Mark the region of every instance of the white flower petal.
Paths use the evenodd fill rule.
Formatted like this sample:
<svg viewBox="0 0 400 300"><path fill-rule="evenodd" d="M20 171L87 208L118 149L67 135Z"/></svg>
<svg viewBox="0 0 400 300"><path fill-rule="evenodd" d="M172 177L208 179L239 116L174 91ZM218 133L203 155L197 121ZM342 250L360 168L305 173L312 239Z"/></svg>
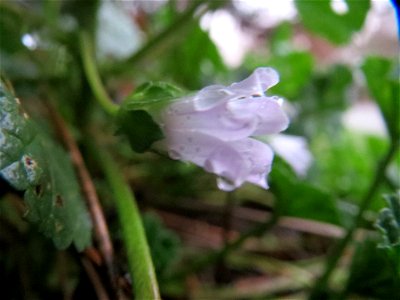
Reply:
<svg viewBox="0 0 400 300"><path fill-rule="evenodd" d="M253 136L277 133L287 128L289 121L279 102L275 97L253 97L252 98L248 98L232 101L227 104L228 108L237 119L241 118L257 120L255 131L249 134Z"/></svg>
<svg viewBox="0 0 400 300"><path fill-rule="evenodd" d="M229 88L232 92L239 93L245 90L248 95L264 95L264 92L269 88L275 85L279 82L279 76L277 72L272 68L262 67L263 68L258 68L247 78L237 83L233 83Z"/></svg>
<svg viewBox="0 0 400 300"><path fill-rule="evenodd" d="M207 111L200 111L184 114L169 114L164 116L162 122L166 132L179 130L180 131L186 131L203 133L212 136L216 137L222 140L238 140L247 137L253 133L256 129L257 124L256 119L250 117L246 119L239 119L224 105L220 105Z"/></svg>
<svg viewBox="0 0 400 300"><path fill-rule="evenodd" d="M313 159L311 152L309 151L307 142L305 138L299 136L295 136L282 134L277 134L269 138L269 142L278 155L282 157L293 169L298 176L305 176L308 170L312 163Z"/></svg>

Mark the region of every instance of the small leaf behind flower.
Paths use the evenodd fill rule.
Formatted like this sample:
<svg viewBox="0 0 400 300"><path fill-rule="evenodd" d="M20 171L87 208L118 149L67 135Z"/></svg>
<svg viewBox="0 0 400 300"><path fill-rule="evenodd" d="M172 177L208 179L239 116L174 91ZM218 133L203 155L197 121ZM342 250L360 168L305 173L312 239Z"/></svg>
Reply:
<svg viewBox="0 0 400 300"><path fill-rule="evenodd" d="M134 93L127 97L123 103L117 115L117 133L127 137L133 150L140 153L144 152L149 149L154 142L163 138L163 134L160 127L153 118L153 115L158 113L164 106L183 95L182 90L170 84L161 82L150 82L142 85L137 88Z"/></svg>

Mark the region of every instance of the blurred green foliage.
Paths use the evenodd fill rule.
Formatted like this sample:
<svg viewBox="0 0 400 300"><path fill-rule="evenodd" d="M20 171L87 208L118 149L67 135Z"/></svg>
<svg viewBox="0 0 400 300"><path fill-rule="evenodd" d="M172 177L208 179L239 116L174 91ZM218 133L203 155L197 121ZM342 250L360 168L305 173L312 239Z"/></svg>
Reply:
<svg viewBox="0 0 400 300"><path fill-rule="evenodd" d="M344 44L349 42L353 33L361 29L371 4L369 0L364 0L360 1L354 0L346 0L345 3L346 7L342 13L338 13L332 8L333 2L324 0L320 1L309 1L295 0L296 6L303 23L308 29L336 44Z"/></svg>
<svg viewBox="0 0 400 300"><path fill-rule="evenodd" d="M2 84L0 93L0 278L6 287L0 294L3 299L34 299L57 298L73 295L75 299L96 296L77 250L82 250L91 243L91 223L82 199L80 183L72 167L70 158L53 132L49 114L45 108L49 103L60 112L80 146L94 139L111 151L123 174L134 190L140 207L154 209L154 215L144 214L145 228L163 295L169 299L196 298L196 289L239 288L238 279L259 277L275 288L273 293L265 290L263 299L281 296L303 298L311 283L299 279L298 270L314 276L322 266L321 257L326 256L336 237L322 237L277 223L278 229L233 250L235 256L245 261L247 252L256 252L265 259L265 268L238 269L226 259L220 259L218 268L204 264L204 270L184 280L173 280L176 264L186 264L189 270L194 260L207 255L209 248L221 248L221 227L226 226L225 196L215 186L215 178L194 166L150 154L137 155L130 150L145 151L152 142L160 138L160 131L146 111L149 105L157 105L182 94L174 85L186 90L196 90L213 83L225 84L242 79L258 66L273 66L280 74L280 83L266 93L284 97L292 122L286 133L302 136L308 141L314 162L306 176L297 176L285 161L277 156L268 179L271 187L269 192L245 185L236 195L238 210L234 211L231 231L235 237L250 227L263 222L264 215L274 210L274 202L279 201L283 217L290 216L301 222L316 221L323 227L333 225L343 231L351 225L363 199L373 184L377 168L390 145L398 145L400 136L399 65L395 59L375 55L358 58L359 62L322 62L315 49L297 44L299 33L317 43L314 34L323 37L330 46L351 44L353 35L361 30L372 2L347 0L347 12L339 14L332 9L330 1L295 1L299 19L281 22L267 29L253 28L261 41L259 49L248 53L238 68L226 66L211 36L199 23L199 16L221 9L232 14L244 28L253 21L241 14L230 1L190 1L185 11L177 1L153 3L156 8L132 12L132 27L140 37L135 51L122 58L110 55L98 59L99 74L106 90L122 106L116 119L106 115L96 101L84 69L78 42L79 32L86 31L94 42L97 37L99 1L0 1L0 73L9 80L21 101L20 106ZM366 230L367 241L351 241L358 246L352 263L337 268L350 276L335 277L331 297L338 292L357 298L392 299L400 287L397 256L387 249L377 248L379 241L373 238L376 219L386 239L385 248L396 243L397 233L395 204L379 213L386 204L381 195L392 194L399 189L400 158L397 151L395 159L391 159L371 198L372 202L363 216L361 227ZM368 98L376 103L382 113L388 135L377 135L359 132L343 124L343 117L351 106ZM122 253L115 208L98 167L82 146L82 153L98 188L117 254ZM160 221L156 215L158 209L174 212L178 225ZM258 299L261 291L251 286L241 294L244 299ZM119 275L125 279L126 262L122 255L116 259ZM112 289L104 269L95 267L109 294ZM55 242L56 246L68 250L59 252L44 238L36 233L37 227ZM125 39L95 42L100 49L106 43L115 43L124 48ZM213 269L224 270L229 284L220 282ZM123 2L115 1L115 8L129 15ZM172 85L146 83L161 80ZM127 140L115 137L116 132L124 134ZM123 288L129 289L131 281L127 279ZM30 119L23 118L24 110L29 113ZM31 170L32 160L39 168ZM33 221L37 226L32 226L24 220ZM180 241L177 234L187 237Z"/></svg>

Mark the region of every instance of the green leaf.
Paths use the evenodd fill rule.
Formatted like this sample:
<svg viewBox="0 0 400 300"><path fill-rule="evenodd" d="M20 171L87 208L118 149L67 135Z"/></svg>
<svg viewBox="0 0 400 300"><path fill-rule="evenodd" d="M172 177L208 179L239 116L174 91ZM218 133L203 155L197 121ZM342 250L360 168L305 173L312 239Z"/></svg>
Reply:
<svg viewBox="0 0 400 300"><path fill-rule="evenodd" d="M145 230L149 246L158 278L160 278L168 272L168 268L177 260L179 254L180 242L179 238L176 234L165 227L158 216L152 213L146 213L143 218L143 223Z"/></svg>
<svg viewBox="0 0 400 300"><path fill-rule="evenodd" d="M362 70L364 73L370 94L377 102L383 114L389 134L394 139L399 139L400 133L400 107L399 103L400 87L398 70L394 73L391 61L387 59L378 57L369 57L364 62L362 66Z"/></svg>
<svg viewBox="0 0 400 300"><path fill-rule="evenodd" d="M168 56L164 59L163 66L165 69L164 73L171 74L174 81L190 89L198 89L205 85L207 79L211 81L219 74L227 70L224 64L217 48L213 41L209 38L209 33L202 30L198 24L196 23L185 32L185 39L181 39L179 44L174 47L166 54Z"/></svg>
<svg viewBox="0 0 400 300"><path fill-rule="evenodd" d="M127 97L127 98L121 106L117 115L117 134L121 134L127 137L133 150L140 153L144 152L149 149L154 142L163 138L163 134L161 129L158 124L154 121L153 116L157 114L161 108L162 108L170 102L182 96L182 91L178 88L169 84L160 82L156 83L150 82L139 86L133 94Z"/></svg>
<svg viewBox="0 0 400 300"><path fill-rule="evenodd" d="M355 254L354 254L347 286L347 293L360 295L372 299L395 299L396 295L400 295L400 281L398 273L397 275L399 265L393 265L393 261L389 258L383 250L376 247L376 241L368 240L357 247Z"/></svg>
<svg viewBox="0 0 400 300"><path fill-rule="evenodd" d="M91 243L91 226L90 219L80 194L80 188L76 178L68 155L64 150L38 129L22 110L18 101L0 81L0 175L17 190L25 191L24 197L27 208L25 217L32 222L37 224L40 231L53 240L57 248L63 249L67 247L73 242L78 250L82 250Z"/></svg>
<svg viewBox="0 0 400 300"><path fill-rule="evenodd" d="M23 21L18 13L17 13L11 9L7 9L4 5L0 5L0 52L4 51L8 53L15 53L21 50L24 50L24 47L21 41L23 34Z"/></svg>
<svg viewBox="0 0 400 300"><path fill-rule="evenodd" d="M313 58L311 54L307 52L292 52L284 55L272 57L266 64L274 68L279 72L281 80L279 84L269 89L268 93L281 95L291 100L296 97L302 88L310 81L313 68Z"/></svg>
<svg viewBox="0 0 400 300"><path fill-rule="evenodd" d="M128 139L132 149L136 152L142 153L149 149L154 142L163 138L163 134L160 128L156 122L152 119L151 115L144 110L132 110L119 113L118 120L119 126L118 134L124 134Z"/></svg>
<svg viewBox="0 0 400 300"><path fill-rule="evenodd" d="M160 106L162 107L166 104L172 100L177 98L183 96L183 91L179 88L171 84L163 82L148 82L141 85L135 90L133 94L129 95L126 99L123 104L123 108L129 110L146 109L153 109Z"/></svg>
<svg viewBox="0 0 400 300"><path fill-rule="evenodd" d="M353 33L360 30L362 27L367 14L370 8L370 0L345 0L348 11L340 15L334 11L331 6L332 1L326 0L314 1L296 0L295 2L298 12L303 23L306 28L336 44L344 44L350 41Z"/></svg>
<svg viewBox="0 0 400 300"><path fill-rule="evenodd" d="M392 248L396 246L400 247L400 191L396 194L388 195L385 196L388 206L380 211L379 217L376 223L376 226L382 234L383 240L379 247L386 248Z"/></svg>
<svg viewBox="0 0 400 300"><path fill-rule="evenodd" d="M340 225L340 220L334 197L328 193L304 181L300 181L284 163L282 160L276 157L274 162L274 166L270 175L269 181L273 192L277 196L278 200L283 202L283 214L289 216L293 216L302 218L327 222Z"/></svg>

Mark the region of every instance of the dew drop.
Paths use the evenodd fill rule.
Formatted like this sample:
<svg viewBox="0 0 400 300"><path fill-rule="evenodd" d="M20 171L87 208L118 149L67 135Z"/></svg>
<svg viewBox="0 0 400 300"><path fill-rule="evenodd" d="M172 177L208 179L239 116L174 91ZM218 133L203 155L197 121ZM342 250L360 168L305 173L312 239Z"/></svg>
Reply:
<svg viewBox="0 0 400 300"><path fill-rule="evenodd" d="M231 191L235 189L236 187L233 182L229 180L226 178L222 177L218 177L217 180L217 185L219 189L226 191Z"/></svg>
<svg viewBox="0 0 400 300"><path fill-rule="evenodd" d="M181 159L181 155L176 151L175 150L171 150L170 152L169 150L169 155L172 159L179 160Z"/></svg>

